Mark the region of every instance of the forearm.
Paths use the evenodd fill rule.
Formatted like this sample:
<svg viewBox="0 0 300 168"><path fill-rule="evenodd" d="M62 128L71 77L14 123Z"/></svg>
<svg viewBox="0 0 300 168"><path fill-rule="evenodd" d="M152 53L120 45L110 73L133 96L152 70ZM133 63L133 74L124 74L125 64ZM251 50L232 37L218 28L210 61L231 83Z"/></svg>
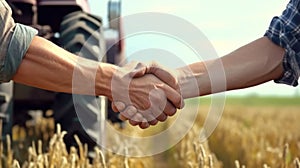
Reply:
<svg viewBox="0 0 300 168"><path fill-rule="evenodd" d="M13 78L15 82L24 84L44 89L53 91L70 93L92 95L101 95L110 96L110 83L112 75L115 69L113 65L102 63L97 62L82 58L75 55L69 52L42 38L35 36L30 46L19 67L17 72ZM81 80L77 82L84 81L96 81L95 88L95 92L89 88L84 86L80 87L76 83L75 88L72 84L74 70L76 70L76 78Z"/></svg>
<svg viewBox="0 0 300 168"><path fill-rule="evenodd" d="M184 97L187 98L210 94L224 91L229 90L245 88L260 84L265 82L279 78L283 74L282 60L284 53L284 49L274 44L269 40L265 36L244 46L229 54L218 59L195 63L188 66L182 69L189 69L191 70L187 76L191 76L188 78L195 78L197 82L197 87L193 84L189 83L189 80L183 80L179 78L180 84L181 82L181 87L184 92ZM215 75L219 76L212 81L220 81L212 85L210 75ZM216 71L216 69L221 70L220 64L224 67L224 71ZM191 91L191 86L200 92ZM225 77L225 82L223 81L222 77Z"/></svg>

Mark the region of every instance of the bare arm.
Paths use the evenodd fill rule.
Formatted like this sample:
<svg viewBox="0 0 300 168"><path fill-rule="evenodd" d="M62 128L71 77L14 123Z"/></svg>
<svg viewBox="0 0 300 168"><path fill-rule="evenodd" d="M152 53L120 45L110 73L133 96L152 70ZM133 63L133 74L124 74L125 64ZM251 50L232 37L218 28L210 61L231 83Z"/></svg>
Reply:
<svg viewBox="0 0 300 168"><path fill-rule="evenodd" d="M178 79L180 83L183 93L183 97L186 98L194 97L230 90L245 88L261 84L268 81L280 78L283 72L282 60L284 53L284 49L276 45L267 38L263 37L246 45L227 55L215 60L211 60L203 62L199 62L191 64L187 67L180 68L178 71ZM209 71L213 71L214 69L219 68L220 63L223 64L225 75L226 82L226 86L218 86L212 90L211 83L209 75ZM197 81L197 88L193 87L188 79L189 78L195 78ZM191 69L192 73L188 72L184 72L187 68ZM193 92L193 88L199 90L199 93Z"/></svg>
<svg viewBox="0 0 300 168"><path fill-rule="evenodd" d="M19 67L17 72L13 78L14 81L20 83L36 87L59 92L63 92L72 93L72 81L74 69L76 68L76 71L80 71L81 76L82 80L94 81L95 76L95 72L97 72L96 81L102 81L97 83L96 88L97 95L101 95L110 96L110 83L112 75L116 68L115 66L110 64L100 63L79 57L78 57L71 53L42 38L35 36L30 46ZM80 89L74 89L73 92L77 94L82 94L92 95L96 94L82 88Z"/></svg>
<svg viewBox="0 0 300 168"><path fill-rule="evenodd" d="M191 98L229 90L240 89L258 85L268 81L280 78L283 72L282 60L284 53L284 49L276 45L267 38L263 37L244 46L229 54L217 59L194 63L184 67L180 68L175 71L170 70L162 66L155 64L148 65L148 71L144 71L141 67L139 70L140 75L149 72L154 74L163 81L168 82L168 80L172 75L177 76L177 81L171 81L171 83L178 82L183 98ZM132 125L136 125L131 118L122 115L128 113L129 109L123 109L121 117L124 120L130 119ZM166 120L166 116L170 115L165 115L162 121ZM210 79L214 77L214 80Z"/></svg>
<svg viewBox="0 0 300 168"><path fill-rule="evenodd" d="M93 95L102 95L106 96L111 100L116 99L123 102L128 102L128 95L134 104L139 109L143 110L149 108L151 104L149 97L150 92L159 88L167 94L158 91L156 95L152 95L152 102L156 102L157 105L169 100L168 107L152 108L153 111L176 111L176 107L180 107L182 98L179 93L152 75L147 75L140 79L123 78L121 74L125 74L130 72L140 65L134 63L124 67L117 67L111 64L102 63L86 59L75 55L57 46L51 42L42 38L35 36L21 63L16 74L14 75L13 80L16 82L52 91L78 94ZM112 86L112 78L113 79L118 82ZM127 84L131 84L128 87ZM114 90L114 96L112 90Z"/></svg>

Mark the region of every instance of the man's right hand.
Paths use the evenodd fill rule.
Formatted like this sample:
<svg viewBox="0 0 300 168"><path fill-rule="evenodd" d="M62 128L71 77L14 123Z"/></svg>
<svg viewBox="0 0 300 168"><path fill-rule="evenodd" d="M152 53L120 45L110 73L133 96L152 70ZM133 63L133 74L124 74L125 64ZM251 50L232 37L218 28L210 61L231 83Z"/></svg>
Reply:
<svg viewBox="0 0 300 168"><path fill-rule="evenodd" d="M132 63L128 65L136 67L131 68L130 77L134 77L130 84L130 98L134 104L127 104L121 101L114 101L112 104L113 110L117 112L121 112L120 117L121 119L126 120L128 119L131 125L138 125L142 128L146 128L150 125L155 125L159 121L165 121L167 117L175 114L178 108L182 108L184 105L182 96L180 94L180 90L177 78L174 72L153 62L147 65L140 63ZM150 89L149 90L150 85L154 86ZM143 88L148 88L148 89L142 89Z"/></svg>

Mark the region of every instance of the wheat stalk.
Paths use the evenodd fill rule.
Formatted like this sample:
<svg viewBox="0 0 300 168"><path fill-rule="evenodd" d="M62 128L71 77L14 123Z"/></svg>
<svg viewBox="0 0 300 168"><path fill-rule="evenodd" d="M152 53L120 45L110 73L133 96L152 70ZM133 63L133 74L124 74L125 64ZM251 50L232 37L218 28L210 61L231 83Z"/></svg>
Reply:
<svg viewBox="0 0 300 168"><path fill-rule="evenodd" d="M287 144L285 144L283 151L282 157L283 161L282 159L283 163L283 166L281 167L286 168L288 167L287 162L287 158L289 147L289 145Z"/></svg>
<svg viewBox="0 0 300 168"><path fill-rule="evenodd" d="M297 158L294 160L295 168L300 168L300 163L298 158Z"/></svg>

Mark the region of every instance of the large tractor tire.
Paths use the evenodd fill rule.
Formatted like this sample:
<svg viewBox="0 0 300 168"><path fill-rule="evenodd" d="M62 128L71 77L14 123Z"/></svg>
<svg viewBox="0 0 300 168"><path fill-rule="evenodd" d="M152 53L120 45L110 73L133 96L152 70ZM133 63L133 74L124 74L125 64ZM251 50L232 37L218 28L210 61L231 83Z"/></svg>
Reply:
<svg viewBox="0 0 300 168"><path fill-rule="evenodd" d="M65 141L68 147L73 146L77 146L74 139L75 133L79 137L82 143L87 143L90 150L95 146L97 141L99 141L99 121L99 114L106 114L107 106L107 101L102 101L103 97L71 95L72 94L58 93L55 100L54 106L53 106L55 122L61 124L63 130L65 130L69 133L65 136ZM105 45L101 30L102 24L101 19L81 11L77 11L69 14L65 16L61 24L60 31L60 36L59 43L61 47L77 55L96 61L103 61L103 57L99 60L100 55L105 51ZM74 102L73 96L78 96Z"/></svg>

